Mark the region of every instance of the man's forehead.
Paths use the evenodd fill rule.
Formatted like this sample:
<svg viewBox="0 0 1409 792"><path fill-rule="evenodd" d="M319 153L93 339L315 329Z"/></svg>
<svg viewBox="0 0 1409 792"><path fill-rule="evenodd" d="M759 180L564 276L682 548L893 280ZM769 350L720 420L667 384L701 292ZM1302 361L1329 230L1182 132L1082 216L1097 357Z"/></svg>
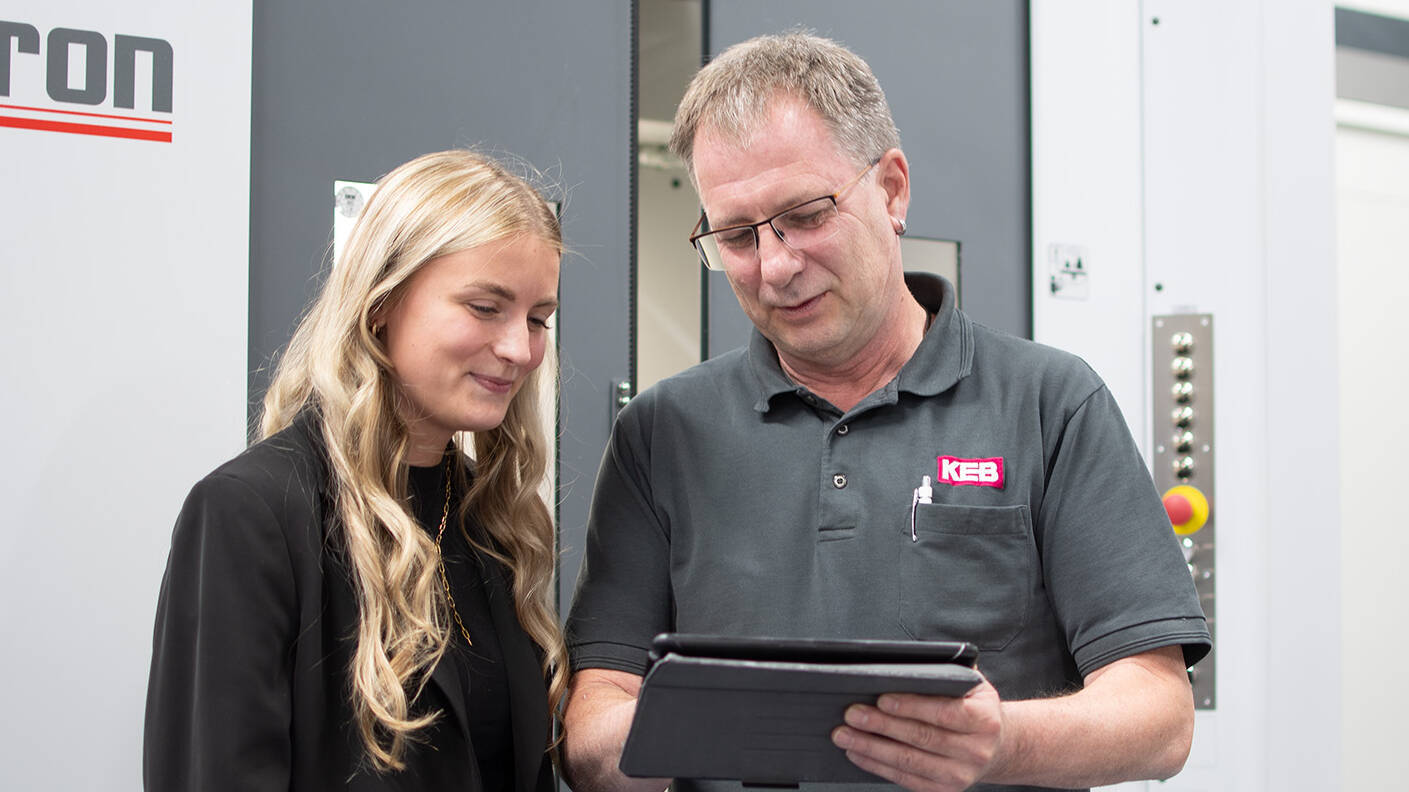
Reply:
<svg viewBox="0 0 1409 792"><path fill-rule="evenodd" d="M741 222L760 211L777 211L787 204L814 198L838 186L836 182L849 176L852 169L851 160L840 151L826 126L812 109L798 103L795 107L777 107L768 118L742 136L712 127L702 127L696 136L694 148L695 175L701 198L713 224Z"/></svg>

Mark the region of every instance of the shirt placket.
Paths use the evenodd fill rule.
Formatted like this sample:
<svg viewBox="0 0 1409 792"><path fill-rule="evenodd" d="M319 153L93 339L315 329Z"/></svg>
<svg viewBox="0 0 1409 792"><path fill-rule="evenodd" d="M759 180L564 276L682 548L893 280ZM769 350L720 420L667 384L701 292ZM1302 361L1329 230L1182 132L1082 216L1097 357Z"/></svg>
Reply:
<svg viewBox="0 0 1409 792"><path fill-rule="evenodd" d="M819 534L824 537L836 537L853 532L859 523L860 513L860 478L866 472L858 466L859 459L851 450L851 425L836 414L828 414L825 422L819 471Z"/></svg>

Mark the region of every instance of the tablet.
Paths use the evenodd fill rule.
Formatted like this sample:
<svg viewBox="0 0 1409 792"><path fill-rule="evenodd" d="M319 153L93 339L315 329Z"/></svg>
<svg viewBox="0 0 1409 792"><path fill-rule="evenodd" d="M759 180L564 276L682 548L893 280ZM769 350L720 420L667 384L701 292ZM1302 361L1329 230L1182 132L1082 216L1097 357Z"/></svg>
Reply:
<svg viewBox="0 0 1409 792"><path fill-rule="evenodd" d="M968 643L936 642L748 638L686 634L662 634L653 641L650 666L644 678L633 721L619 765L627 776L729 780L760 786L794 785L803 782L879 782L883 780L853 765L829 738L849 705L860 702L873 703L882 692L904 692L961 697L980 681L976 649Z"/></svg>
<svg viewBox="0 0 1409 792"><path fill-rule="evenodd" d="M773 660L789 662L834 663L950 663L974 667L978 657L977 648L968 642L810 639L741 637L683 633L662 633L653 639L649 657L653 663L671 653L685 656L748 660Z"/></svg>

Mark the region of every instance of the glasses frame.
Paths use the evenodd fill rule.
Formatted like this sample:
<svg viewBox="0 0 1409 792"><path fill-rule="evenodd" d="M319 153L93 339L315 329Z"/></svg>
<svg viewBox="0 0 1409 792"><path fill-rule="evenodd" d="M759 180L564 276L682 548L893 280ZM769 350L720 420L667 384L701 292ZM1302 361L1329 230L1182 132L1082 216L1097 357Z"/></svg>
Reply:
<svg viewBox="0 0 1409 792"><path fill-rule="evenodd" d="M878 157L870 163L846 184L834 192L809 199L790 206L761 221L732 225L703 232L698 231L708 219L706 213L702 211L699 219L690 234L689 241L696 251L703 266L712 271L722 271L726 268L722 264L717 267L711 265L700 242L702 238L721 233L750 229L753 233L755 258L760 244L759 228L767 224L780 241L791 249L797 250L774 224L775 220L805 205L825 199L830 200L834 208L839 210L839 199L866 176L882 159Z"/></svg>

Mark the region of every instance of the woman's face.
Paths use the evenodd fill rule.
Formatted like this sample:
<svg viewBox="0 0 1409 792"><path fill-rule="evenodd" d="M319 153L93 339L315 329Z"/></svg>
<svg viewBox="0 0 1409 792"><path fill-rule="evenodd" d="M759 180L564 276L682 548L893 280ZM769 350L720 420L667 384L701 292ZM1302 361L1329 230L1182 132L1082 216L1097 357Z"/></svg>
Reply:
<svg viewBox="0 0 1409 792"><path fill-rule="evenodd" d="M435 465L456 431L485 431L501 424L511 401L529 374L543 361L549 318L556 311L559 256L547 242L531 236L518 236L432 259L411 276L399 301L385 315L384 341L400 391L402 416L410 428L411 441L410 464Z"/></svg>

